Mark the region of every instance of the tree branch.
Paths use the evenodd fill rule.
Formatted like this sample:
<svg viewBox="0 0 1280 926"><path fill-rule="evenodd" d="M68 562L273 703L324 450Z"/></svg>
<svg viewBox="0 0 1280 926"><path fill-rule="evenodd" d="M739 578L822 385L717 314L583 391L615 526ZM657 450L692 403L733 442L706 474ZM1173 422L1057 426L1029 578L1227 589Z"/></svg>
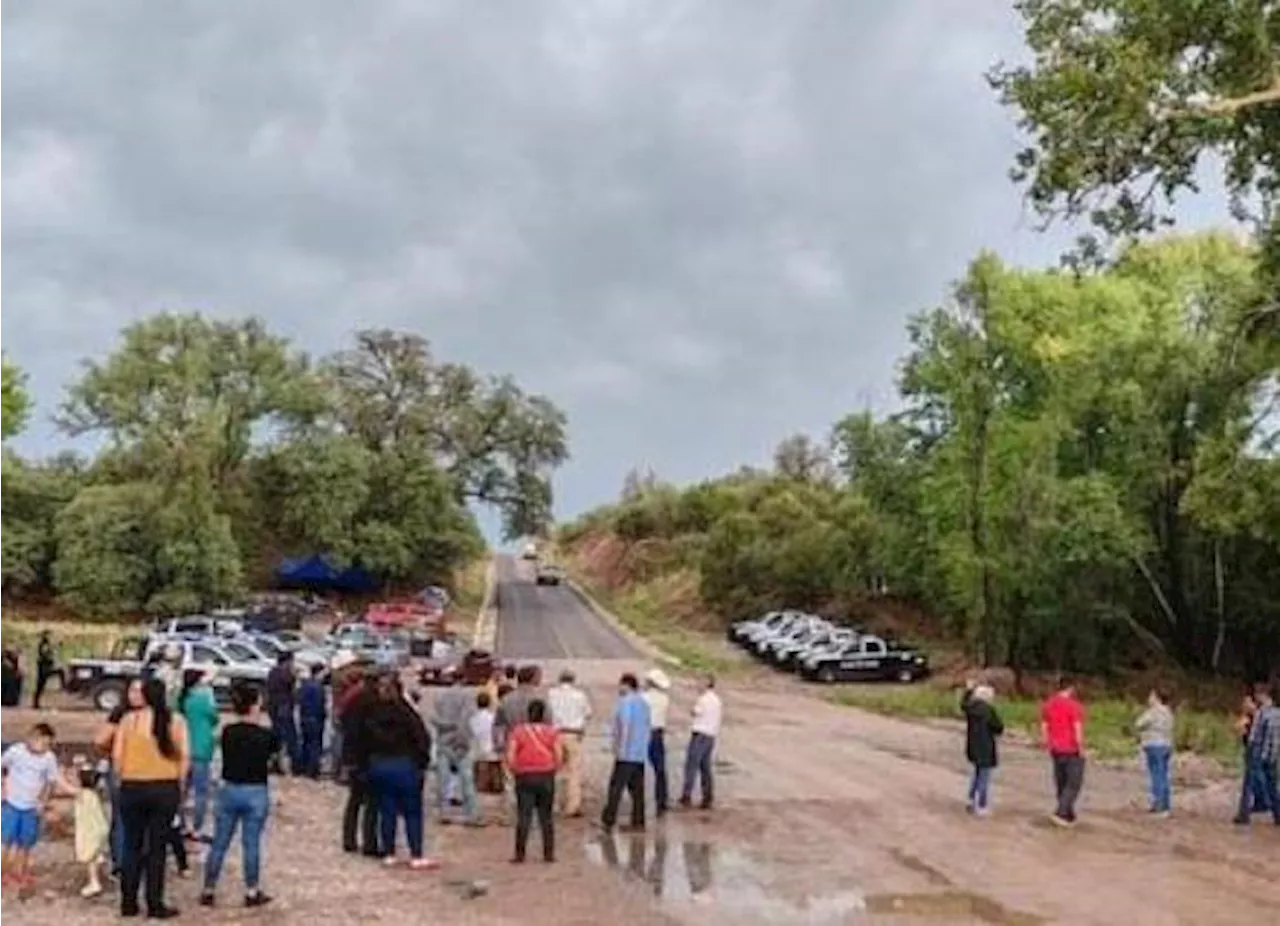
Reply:
<svg viewBox="0 0 1280 926"><path fill-rule="evenodd" d="M1236 97L1228 97L1196 103L1189 103L1182 107L1167 110L1161 114L1161 118L1170 118L1193 115L1212 115L1225 116L1234 115L1243 110L1269 104L1280 104L1280 71L1274 77L1269 87Z"/></svg>

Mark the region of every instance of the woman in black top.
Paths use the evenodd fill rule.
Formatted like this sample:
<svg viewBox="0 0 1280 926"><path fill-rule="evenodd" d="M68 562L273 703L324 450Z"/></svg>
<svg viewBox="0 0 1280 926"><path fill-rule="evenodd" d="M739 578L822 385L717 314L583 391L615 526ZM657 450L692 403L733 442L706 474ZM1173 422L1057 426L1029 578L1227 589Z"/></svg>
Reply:
<svg viewBox="0 0 1280 926"><path fill-rule="evenodd" d="M375 686L376 695L363 714L360 725L354 730L353 757L357 766L367 771L369 785L379 804L380 846L386 864L395 865L395 837L398 818L404 818L406 838L410 851L409 866L416 870L430 870L438 867L438 863L424 856L423 807L423 780L430 758L431 742L422 719L406 700L398 678L390 674L379 677Z"/></svg>
<svg viewBox="0 0 1280 926"><path fill-rule="evenodd" d="M243 866L246 907L264 906L271 898L260 889L260 851L262 835L269 812L268 769L280 743L277 734L261 723L260 693L256 687L236 684L232 690L233 707L239 719L223 729L221 736L222 762L222 786L218 793L215 835L205 865L205 880L200 902L204 906L214 905L216 886L226 854L237 828L242 828Z"/></svg>

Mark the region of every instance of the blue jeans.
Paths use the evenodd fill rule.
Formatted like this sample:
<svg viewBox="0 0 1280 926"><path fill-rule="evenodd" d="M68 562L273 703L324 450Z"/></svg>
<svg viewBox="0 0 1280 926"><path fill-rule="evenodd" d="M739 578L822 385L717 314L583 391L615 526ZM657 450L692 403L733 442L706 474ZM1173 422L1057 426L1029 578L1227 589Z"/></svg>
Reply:
<svg viewBox="0 0 1280 926"><path fill-rule="evenodd" d="M1171 769L1172 747L1164 745L1148 745L1143 747L1149 776L1150 802L1151 810L1159 812L1167 812L1171 810Z"/></svg>
<svg viewBox="0 0 1280 926"><path fill-rule="evenodd" d="M296 720L292 710L282 709L270 713L272 727L276 732L290 762L290 772L297 775L300 771L301 753Z"/></svg>
<svg viewBox="0 0 1280 926"><path fill-rule="evenodd" d="M681 801L685 805L691 802L695 782L700 776L701 784L702 806L710 808L714 802L713 756L715 744L715 737L700 733L692 733L686 754L685 771Z"/></svg>
<svg viewBox="0 0 1280 926"><path fill-rule="evenodd" d="M207 814L211 785L211 761L192 760L189 768L188 787L193 797L193 805L191 827L197 833L202 832Z"/></svg>
<svg viewBox="0 0 1280 926"><path fill-rule="evenodd" d="M669 786L666 762L666 751L664 730L660 729L652 730L648 751L648 760L654 772L655 804L655 812L659 815L665 814L668 809L669 799Z"/></svg>
<svg viewBox="0 0 1280 926"><path fill-rule="evenodd" d="M968 806L975 810L985 810L989 803L989 789L993 771L992 767L984 767L974 766L970 786L968 792Z"/></svg>
<svg viewBox="0 0 1280 926"><path fill-rule="evenodd" d="M297 772L314 778L320 776L324 728L322 722L304 721L301 727L301 737L300 754Z"/></svg>
<svg viewBox="0 0 1280 926"><path fill-rule="evenodd" d="M213 842L205 862L205 890L211 892L215 889L227 851L238 826L241 832L243 873L246 890L255 891L260 887L261 841L270 806L268 787L264 785L234 784L223 782L217 797L216 826Z"/></svg>
<svg viewBox="0 0 1280 926"><path fill-rule="evenodd" d="M113 768L108 777L107 782L111 813L109 833L109 845L113 870L119 871L123 868L125 849L125 841L123 823L120 807L120 800L119 781Z"/></svg>
<svg viewBox="0 0 1280 926"><path fill-rule="evenodd" d="M451 783L456 782L458 789L461 793L465 818L470 821L477 820L479 815L473 756L468 754L456 759L442 752L437 759L439 790L439 804L441 815L447 814L451 788Z"/></svg>
<svg viewBox="0 0 1280 926"><path fill-rule="evenodd" d="M386 856L394 856L397 819L404 819L406 838L412 858L422 858L424 849L423 788L422 773L410 757L376 757L369 764L368 777L370 786L378 803L381 835L380 848Z"/></svg>
<svg viewBox="0 0 1280 926"><path fill-rule="evenodd" d="M1256 812L1259 805L1264 802L1270 810L1275 823L1280 826L1280 785L1276 764L1262 761L1258 756L1246 756L1246 767L1243 779L1241 795L1236 817L1238 822L1248 822L1252 812Z"/></svg>

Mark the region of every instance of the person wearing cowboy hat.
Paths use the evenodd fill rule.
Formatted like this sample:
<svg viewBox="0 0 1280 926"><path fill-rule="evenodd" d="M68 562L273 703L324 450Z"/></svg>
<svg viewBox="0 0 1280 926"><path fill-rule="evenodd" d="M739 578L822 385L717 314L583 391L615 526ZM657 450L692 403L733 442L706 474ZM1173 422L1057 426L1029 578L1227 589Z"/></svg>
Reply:
<svg viewBox="0 0 1280 926"><path fill-rule="evenodd" d="M648 750L648 760L654 771L656 815L660 817L667 813L669 801L669 788L666 761L665 728L670 701L669 695L670 681L661 669L653 668L644 677L644 698L650 708L651 728Z"/></svg>

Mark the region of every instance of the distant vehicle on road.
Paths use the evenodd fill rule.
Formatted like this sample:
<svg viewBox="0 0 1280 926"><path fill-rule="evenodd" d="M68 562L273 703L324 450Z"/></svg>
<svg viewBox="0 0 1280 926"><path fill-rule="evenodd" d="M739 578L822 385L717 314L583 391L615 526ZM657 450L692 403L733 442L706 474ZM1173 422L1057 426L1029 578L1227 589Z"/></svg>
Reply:
<svg viewBox="0 0 1280 926"><path fill-rule="evenodd" d="M521 558L525 560L532 561L538 559L538 550L536 544L531 541L526 543L522 549Z"/></svg>
<svg viewBox="0 0 1280 926"><path fill-rule="evenodd" d="M908 683L928 677L930 669L927 657L915 650L872 635L864 635L840 649L807 656L800 666L800 675L809 680L825 683L863 681L893 681Z"/></svg>
<svg viewBox="0 0 1280 926"><path fill-rule="evenodd" d="M558 565L547 563L540 563L537 568L535 576L535 583L540 586L545 585L549 585L556 586L560 585L564 578L564 570Z"/></svg>

